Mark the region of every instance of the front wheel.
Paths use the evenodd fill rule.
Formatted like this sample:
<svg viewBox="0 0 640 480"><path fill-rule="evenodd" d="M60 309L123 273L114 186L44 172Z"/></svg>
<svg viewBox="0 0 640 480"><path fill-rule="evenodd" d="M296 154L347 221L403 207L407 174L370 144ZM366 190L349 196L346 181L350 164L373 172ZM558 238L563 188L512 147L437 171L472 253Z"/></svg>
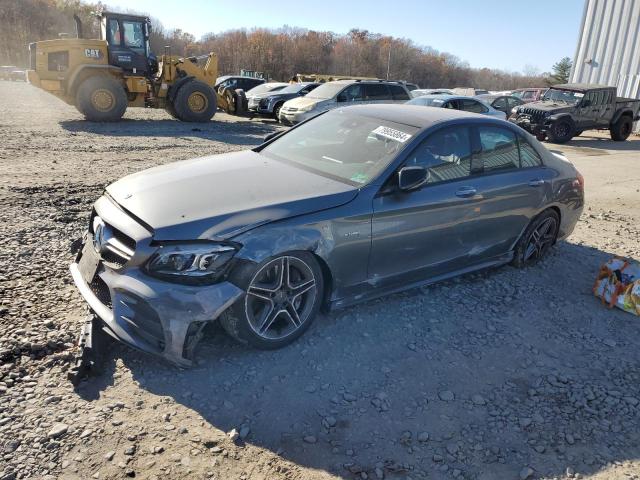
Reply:
<svg viewBox="0 0 640 480"><path fill-rule="evenodd" d="M559 216L554 210L550 209L543 212L532 221L516 245L512 265L518 268L522 268L533 265L542 259L547 253L556 240L559 228Z"/></svg>
<svg viewBox="0 0 640 480"><path fill-rule="evenodd" d="M225 331L237 340L261 349L276 349L290 344L307 330L320 309L324 288L322 272L318 262L313 255L307 252L290 252L265 260L255 269L241 272L233 280L245 290L246 294L222 314L220 321Z"/></svg>
<svg viewBox="0 0 640 480"><path fill-rule="evenodd" d="M273 114L275 118L276 121L279 121L279 114L283 105L283 103L278 103L274 108Z"/></svg>
<svg viewBox="0 0 640 480"><path fill-rule="evenodd" d="M551 126L548 132L548 137L551 142L556 143L565 143L570 140L574 135L574 128L572 123L567 120L561 119L554 122Z"/></svg>
<svg viewBox="0 0 640 480"><path fill-rule="evenodd" d="M612 140L617 141L623 141L627 139L631 133L633 123L631 117L624 115L614 124L610 127L610 133Z"/></svg>

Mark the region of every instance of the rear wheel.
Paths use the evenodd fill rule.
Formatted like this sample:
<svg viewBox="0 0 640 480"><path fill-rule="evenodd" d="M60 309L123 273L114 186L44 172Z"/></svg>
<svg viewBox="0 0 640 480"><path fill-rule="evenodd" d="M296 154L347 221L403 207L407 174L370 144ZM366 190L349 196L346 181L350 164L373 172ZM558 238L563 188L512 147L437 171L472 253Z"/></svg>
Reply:
<svg viewBox="0 0 640 480"><path fill-rule="evenodd" d="M305 252L291 252L267 259L256 268L239 273L234 282L242 287L247 293L221 315L220 322L224 329L235 339L261 349L276 349L291 343L305 332L319 311L323 295L323 277L319 264L312 254Z"/></svg>
<svg viewBox="0 0 640 480"><path fill-rule="evenodd" d="M571 139L574 135L574 128L573 124L569 121L565 119L561 119L554 122L548 132L548 137L551 142L556 143L565 143Z"/></svg>
<svg viewBox="0 0 640 480"><path fill-rule="evenodd" d="M612 140L617 141L623 141L627 139L631 133L632 129L632 118L624 114L616 123L612 125L610 129L610 133Z"/></svg>
<svg viewBox="0 0 640 480"><path fill-rule="evenodd" d="M210 120L215 114L217 107L217 100L215 92L210 86L203 82L197 80L193 80L181 86L174 97L173 106L177 116L180 120L188 122L205 122Z"/></svg>
<svg viewBox="0 0 640 480"><path fill-rule="evenodd" d="M550 209L543 212L534 219L527 228L518 242L516 246L512 263L516 268L522 268L533 265L542 259L547 253L556 240L559 228L559 215L553 210Z"/></svg>
<svg viewBox="0 0 640 480"><path fill-rule="evenodd" d="M128 104L126 93L121 83L109 76L93 76L83 81L80 85L76 93L76 106L80 112L84 115L87 120L101 122L117 121L123 116Z"/></svg>

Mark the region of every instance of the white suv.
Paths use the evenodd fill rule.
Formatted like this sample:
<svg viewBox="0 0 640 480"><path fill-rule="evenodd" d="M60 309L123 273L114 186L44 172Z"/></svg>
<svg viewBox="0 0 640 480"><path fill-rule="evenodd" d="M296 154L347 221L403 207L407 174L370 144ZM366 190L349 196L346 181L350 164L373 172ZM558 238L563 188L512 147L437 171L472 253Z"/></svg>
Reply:
<svg viewBox="0 0 640 480"><path fill-rule="evenodd" d="M303 97L296 98L285 102L279 113L279 120L286 124L296 124L320 113L341 106L360 104L393 103L403 103L412 98L404 84L398 82L378 80L340 80L325 83L319 86Z"/></svg>

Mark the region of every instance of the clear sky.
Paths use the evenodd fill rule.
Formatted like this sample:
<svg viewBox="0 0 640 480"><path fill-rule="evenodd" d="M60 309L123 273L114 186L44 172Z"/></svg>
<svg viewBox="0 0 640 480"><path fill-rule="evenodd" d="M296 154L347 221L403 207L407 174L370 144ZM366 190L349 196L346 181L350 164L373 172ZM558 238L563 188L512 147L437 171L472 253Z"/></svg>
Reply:
<svg viewBox="0 0 640 480"><path fill-rule="evenodd" d="M511 71L523 71L527 65L548 72L554 63L566 55L573 59L585 0L414 0L392 1L357 0L323 0L315 2L297 0L244 0L238 3L215 0L103 0L108 6L147 13L156 18L168 29L179 28L198 37L209 32L218 33L229 29L261 27L276 28L285 25L345 34L352 28L366 29L372 32L410 39L417 44L453 54L475 67L498 68Z"/></svg>

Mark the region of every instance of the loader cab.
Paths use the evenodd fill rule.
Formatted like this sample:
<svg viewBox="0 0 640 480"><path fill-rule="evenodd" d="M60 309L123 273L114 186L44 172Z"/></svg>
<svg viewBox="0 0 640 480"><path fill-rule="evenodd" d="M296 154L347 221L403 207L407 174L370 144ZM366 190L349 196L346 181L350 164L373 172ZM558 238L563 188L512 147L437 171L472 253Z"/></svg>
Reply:
<svg viewBox="0 0 640 480"><path fill-rule="evenodd" d="M107 41L109 54L109 64L120 67L126 72L138 75L150 75L157 71L157 61L155 57L150 51L149 43L150 29L150 22L147 17L105 12L100 15L101 31L101 38Z"/></svg>

